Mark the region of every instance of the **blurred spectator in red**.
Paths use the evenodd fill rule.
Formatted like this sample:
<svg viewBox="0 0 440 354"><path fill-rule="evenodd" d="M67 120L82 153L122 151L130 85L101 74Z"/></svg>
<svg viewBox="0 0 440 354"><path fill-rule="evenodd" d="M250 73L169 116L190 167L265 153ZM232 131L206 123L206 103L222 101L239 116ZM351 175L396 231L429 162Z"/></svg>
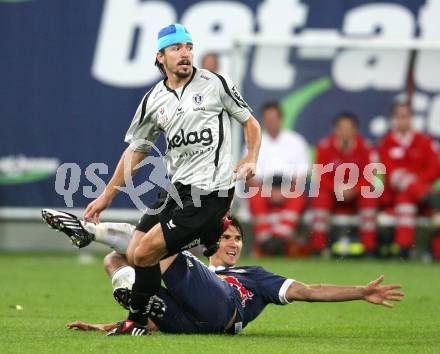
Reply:
<svg viewBox="0 0 440 354"><path fill-rule="evenodd" d="M335 119L333 133L319 142L316 151L316 164L333 164L333 170L322 175L318 186L319 190L317 197L311 198L312 215L311 234L311 246L314 253L319 254L326 248L331 214L337 209L347 212L357 211L359 217L359 234L366 253L373 253L376 248L376 218L377 198L366 198L361 195L361 186L372 186L365 178L363 172L365 167L371 162L376 162L377 154L372 147L358 132L358 119L353 113L345 112L338 115ZM353 163L359 168L359 179L353 188L345 189L335 181L335 172L337 167L344 163ZM342 189L343 200L338 201L336 194ZM346 183L347 173L345 173L342 183Z"/></svg>
<svg viewBox="0 0 440 354"><path fill-rule="evenodd" d="M391 130L382 140L379 146L379 153L381 161L386 167L385 192L382 199L384 207L392 206L395 215L396 223L394 241L400 257L408 258L410 247L414 245L416 216L420 208L433 207L440 212L440 198L433 189L433 182L440 177L439 151L437 142L431 137L415 130L412 125L412 111L409 102L395 102L391 110ZM434 256L440 260L440 238L435 238L433 244Z"/></svg>
<svg viewBox="0 0 440 354"><path fill-rule="evenodd" d="M259 187L259 192L249 200L251 213L254 220L254 233L255 237L254 252L256 256L273 255L291 255L292 244L295 230L305 206L306 198L303 192L297 197L290 197L286 198L286 194L294 191L297 179L299 184L304 183L309 169L309 157L308 144L302 136L295 132L282 129L282 113L278 102L269 102L262 107L262 119L265 130L262 136L262 142L255 177L248 182L248 186ZM282 184L286 186L285 191L282 191Z"/></svg>
<svg viewBox="0 0 440 354"><path fill-rule="evenodd" d="M218 56L216 53L212 52L208 52L202 57L202 61L201 66L204 69L209 70L213 72L218 72L219 70L219 63Z"/></svg>

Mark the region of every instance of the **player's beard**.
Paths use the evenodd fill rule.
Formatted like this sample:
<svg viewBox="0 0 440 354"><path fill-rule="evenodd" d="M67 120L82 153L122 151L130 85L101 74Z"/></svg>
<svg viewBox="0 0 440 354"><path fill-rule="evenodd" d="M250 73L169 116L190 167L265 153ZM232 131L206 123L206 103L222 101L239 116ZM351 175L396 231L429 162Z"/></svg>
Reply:
<svg viewBox="0 0 440 354"><path fill-rule="evenodd" d="M184 79L190 76L191 74L191 70L187 71L179 71L175 72L175 75L182 79Z"/></svg>
<svg viewBox="0 0 440 354"><path fill-rule="evenodd" d="M177 68L175 72L173 73L177 76L182 79L184 79L188 77L192 74L192 64L190 60L182 60L177 64ZM188 69L187 70L181 69L180 70L179 65L181 65L184 64L188 65Z"/></svg>

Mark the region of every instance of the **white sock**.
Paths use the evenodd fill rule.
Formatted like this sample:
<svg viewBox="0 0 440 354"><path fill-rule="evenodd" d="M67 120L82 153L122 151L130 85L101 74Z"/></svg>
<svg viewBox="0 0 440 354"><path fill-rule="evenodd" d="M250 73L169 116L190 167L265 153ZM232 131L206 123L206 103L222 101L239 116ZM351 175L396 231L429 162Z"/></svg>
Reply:
<svg viewBox="0 0 440 354"><path fill-rule="evenodd" d="M132 236L135 229L135 226L125 223L100 223L96 225L92 223L82 223L83 227L89 232L95 235L95 241L106 245L117 251L117 252L121 254L125 254L130 240Z"/></svg>
<svg viewBox="0 0 440 354"><path fill-rule="evenodd" d="M96 231L96 226L95 224L90 222L86 223L82 221L80 221L82 226L90 233L94 235L95 235Z"/></svg>
<svg viewBox="0 0 440 354"><path fill-rule="evenodd" d="M113 290L117 289L118 288L127 288L131 290L133 284L135 280L135 271L133 267L129 266L123 266L114 272L112 276L112 284Z"/></svg>

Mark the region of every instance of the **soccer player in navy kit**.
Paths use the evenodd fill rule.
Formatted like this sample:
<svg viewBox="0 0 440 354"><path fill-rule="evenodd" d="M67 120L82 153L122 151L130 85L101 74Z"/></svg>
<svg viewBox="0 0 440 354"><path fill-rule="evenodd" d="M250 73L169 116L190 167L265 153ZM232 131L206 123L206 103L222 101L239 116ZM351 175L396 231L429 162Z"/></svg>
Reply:
<svg viewBox="0 0 440 354"><path fill-rule="evenodd" d="M150 325L165 333L205 333L218 334L223 333L234 334L238 333L261 313L268 304L285 305L294 301L331 302L361 300L388 307L394 306L386 300L400 301L404 294L397 290L401 285L379 285L384 280L382 276L364 286L310 285L272 273L259 266L235 267L239 259L243 243L241 225L233 218L232 223L222 235L219 242L217 251L210 258L210 267L206 266L189 252L185 251L161 261L161 269L166 287L161 289L158 295L160 301L154 312L149 313ZM130 287L134 280L134 274L130 272L130 266L123 255L113 251L106 257L105 266L108 274L112 276L112 283L115 289L122 287ZM115 331L119 323L105 324L88 324L77 321L67 325L71 329ZM133 329L132 335L141 335L149 333ZM132 237L128 231L126 237Z"/></svg>
<svg viewBox="0 0 440 354"><path fill-rule="evenodd" d="M127 260L134 265L136 276L132 291L128 320L113 334L125 334L144 330L153 297L160 289L161 277L159 262L164 256L175 254L188 247L199 243L214 244L224 230L224 216L228 212L234 191L234 178L249 178L254 175L261 138L260 125L251 113L250 109L230 80L214 73L193 67L192 38L188 31L181 24L173 24L162 29L158 35L156 65L166 78L147 92L141 102L126 134L125 141L130 144L123 154L110 181L101 195L87 206L83 216L85 221L99 222L100 213L109 206L120 189L135 172L136 166L142 161L161 132L165 134L167 146L164 162L172 183L166 192L162 193L150 209L164 208L158 215L146 212L141 219L126 252ZM235 167L235 177L231 153L231 117L243 126L248 153Z"/></svg>

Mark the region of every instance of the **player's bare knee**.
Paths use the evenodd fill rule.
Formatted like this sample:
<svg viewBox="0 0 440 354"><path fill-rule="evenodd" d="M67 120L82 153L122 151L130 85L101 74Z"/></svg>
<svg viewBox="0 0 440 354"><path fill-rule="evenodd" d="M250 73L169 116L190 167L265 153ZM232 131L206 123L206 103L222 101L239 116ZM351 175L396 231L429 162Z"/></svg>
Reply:
<svg viewBox="0 0 440 354"><path fill-rule="evenodd" d="M134 252L136 248L139 244L145 235L145 233L141 231L136 230L133 235L133 236L130 240L126 251L126 255L125 255L127 259L130 264L134 264Z"/></svg>
<svg viewBox="0 0 440 354"><path fill-rule="evenodd" d="M116 270L127 263L127 262L124 256L120 254L115 251L112 251L104 257L103 264L104 264L104 268L107 274L109 275L113 274Z"/></svg>
<svg viewBox="0 0 440 354"><path fill-rule="evenodd" d="M139 247L135 250L134 255L134 263L136 266L143 267L147 267L152 266L158 263L159 259L156 252L153 250L144 251L146 250Z"/></svg>
<svg viewBox="0 0 440 354"><path fill-rule="evenodd" d="M108 273L108 269L110 268L112 255L113 253L113 251L108 254L104 256L103 263L104 268L107 273Z"/></svg>
<svg viewBox="0 0 440 354"><path fill-rule="evenodd" d="M126 253L126 257L129 264L135 264L134 259L134 257L135 249L128 249Z"/></svg>
<svg viewBox="0 0 440 354"><path fill-rule="evenodd" d="M145 237L141 242L139 246L135 249L134 256L134 264L137 266L144 266L142 267L151 266L157 264L161 257L161 251L162 245L157 238L153 237Z"/></svg>

